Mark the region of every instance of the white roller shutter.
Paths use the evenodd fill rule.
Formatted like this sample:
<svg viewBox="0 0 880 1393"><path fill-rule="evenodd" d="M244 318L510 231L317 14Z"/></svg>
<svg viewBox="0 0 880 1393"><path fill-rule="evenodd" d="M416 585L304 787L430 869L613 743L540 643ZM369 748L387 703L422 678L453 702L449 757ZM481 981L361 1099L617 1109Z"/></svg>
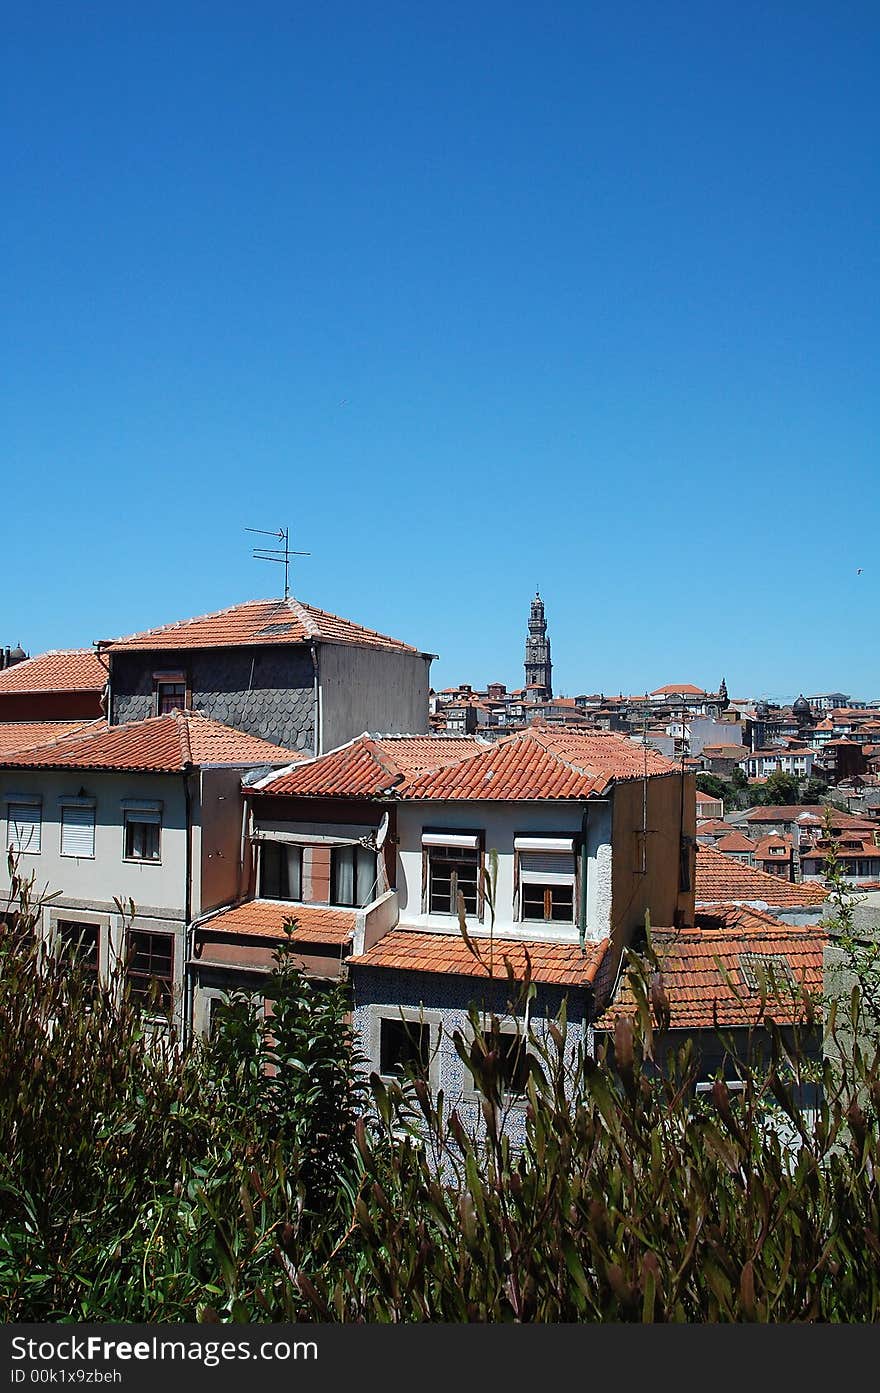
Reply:
<svg viewBox="0 0 880 1393"><path fill-rule="evenodd" d="M422 832L422 846L431 846L474 849L479 848L479 836L475 834L469 834L449 832Z"/></svg>
<svg viewBox="0 0 880 1393"><path fill-rule="evenodd" d="M540 852L524 851L519 853L520 880L531 884L548 885L572 885L574 881L574 860L570 849L567 853L555 852Z"/></svg>
<svg viewBox="0 0 880 1393"><path fill-rule="evenodd" d="M8 808L7 848L11 847L13 851L37 854L41 849L41 805L37 803L10 803Z"/></svg>
<svg viewBox="0 0 880 1393"><path fill-rule="evenodd" d="M61 810L61 855L74 857L94 858L95 846L95 807L73 806L63 806Z"/></svg>

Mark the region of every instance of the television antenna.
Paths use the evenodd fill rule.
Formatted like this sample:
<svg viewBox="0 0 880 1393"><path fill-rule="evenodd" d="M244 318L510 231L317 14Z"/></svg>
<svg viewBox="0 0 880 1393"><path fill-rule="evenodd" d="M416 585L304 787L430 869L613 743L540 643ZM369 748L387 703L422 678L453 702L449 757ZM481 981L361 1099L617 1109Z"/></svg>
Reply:
<svg viewBox="0 0 880 1393"><path fill-rule="evenodd" d="M258 546L254 548L252 555L254 559L276 562L284 565L284 600L288 599L290 592L289 582L290 560L291 556L310 556L311 552L292 550L289 544L289 528L281 528L276 532L253 528L245 528L246 531L273 538L280 544L276 547Z"/></svg>

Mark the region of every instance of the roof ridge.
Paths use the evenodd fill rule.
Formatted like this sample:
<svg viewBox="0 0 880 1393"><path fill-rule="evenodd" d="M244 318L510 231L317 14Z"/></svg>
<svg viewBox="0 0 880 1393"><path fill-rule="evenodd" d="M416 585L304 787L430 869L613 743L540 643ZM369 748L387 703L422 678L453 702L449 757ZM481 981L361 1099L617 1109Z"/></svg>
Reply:
<svg viewBox="0 0 880 1393"><path fill-rule="evenodd" d="M292 596L287 596L285 603L290 610L300 621L309 637L313 639L320 638L320 629L313 618L311 607L305 602L299 600Z"/></svg>

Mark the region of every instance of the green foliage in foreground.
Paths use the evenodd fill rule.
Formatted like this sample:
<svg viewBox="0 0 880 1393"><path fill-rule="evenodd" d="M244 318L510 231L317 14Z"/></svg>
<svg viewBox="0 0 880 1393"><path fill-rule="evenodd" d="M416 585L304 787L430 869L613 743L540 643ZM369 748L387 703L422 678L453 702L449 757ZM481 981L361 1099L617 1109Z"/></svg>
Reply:
<svg viewBox="0 0 880 1393"><path fill-rule="evenodd" d="M451 1099L433 1101L424 1083L414 1078L389 1087L374 1078L369 1102L359 1090L343 990L309 984L281 953L274 982L275 1014L265 1022L241 999L221 1013L213 1043L182 1051L154 1032L120 987L95 994L74 963L55 961L28 941L26 917L0 940L0 1317L6 1321L361 1320L373 1321L646 1320L872 1321L880 1317L880 1058L855 1047L837 1074L825 1068L825 1101L809 1126L791 1104L788 1084L805 1066L772 1025L773 1061L759 1079L742 1066L743 1092L733 1097L720 1081L704 1103L693 1101L694 1065L686 1051L665 1081L650 1065L660 1041L651 1013L653 963L635 964L636 1019L618 1024L613 1063L570 1058L564 1017L532 1048L524 1150L512 1149L504 1130L497 1025L490 1022L464 1050L484 1098L479 1136L469 1136Z"/></svg>

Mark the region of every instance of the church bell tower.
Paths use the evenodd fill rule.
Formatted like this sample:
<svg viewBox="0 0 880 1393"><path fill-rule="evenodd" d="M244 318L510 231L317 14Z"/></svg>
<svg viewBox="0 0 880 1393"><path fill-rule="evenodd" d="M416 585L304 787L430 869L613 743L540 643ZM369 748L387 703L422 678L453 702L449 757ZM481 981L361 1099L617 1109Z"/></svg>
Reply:
<svg viewBox="0 0 880 1393"><path fill-rule="evenodd" d="M547 627L543 602L538 591L531 604L525 650L525 679L526 687L531 689L529 695L538 700L549 700L552 696L552 670L550 641L547 635Z"/></svg>

